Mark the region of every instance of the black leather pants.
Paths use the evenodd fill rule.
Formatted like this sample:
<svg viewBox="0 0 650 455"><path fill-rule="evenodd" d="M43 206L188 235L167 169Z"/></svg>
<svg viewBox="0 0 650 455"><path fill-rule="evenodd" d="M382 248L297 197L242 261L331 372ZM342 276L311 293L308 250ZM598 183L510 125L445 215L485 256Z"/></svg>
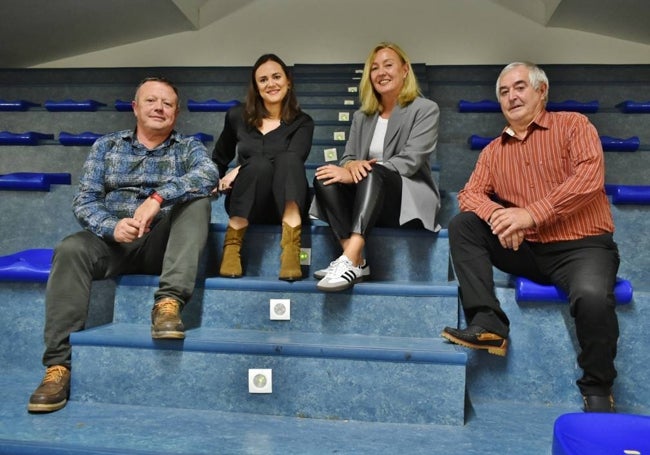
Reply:
<svg viewBox="0 0 650 455"><path fill-rule="evenodd" d="M314 177L314 189L316 198L325 221L330 225L335 235L339 240L349 238L353 232L366 237L375 225L385 227L398 227L400 217L402 185L400 175L380 164L374 164L371 171L366 178L356 184L337 184L325 185Z"/></svg>

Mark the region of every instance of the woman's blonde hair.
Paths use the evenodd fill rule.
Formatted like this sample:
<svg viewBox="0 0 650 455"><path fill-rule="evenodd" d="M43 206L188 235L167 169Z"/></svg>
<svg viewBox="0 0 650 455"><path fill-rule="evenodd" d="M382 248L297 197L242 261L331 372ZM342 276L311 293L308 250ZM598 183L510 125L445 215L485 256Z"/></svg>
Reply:
<svg viewBox="0 0 650 455"><path fill-rule="evenodd" d="M361 111L368 115L374 114L382 110L380 95L375 91L370 78L370 71L376 55L380 50L388 48L394 51L399 57L402 63L408 66L408 71L401 91L398 97L398 104L403 107L409 104L416 98L422 94L418 83L411 66L410 60L406 54L397 44L389 42L380 42L369 54L365 62L359 90L360 93Z"/></svg>

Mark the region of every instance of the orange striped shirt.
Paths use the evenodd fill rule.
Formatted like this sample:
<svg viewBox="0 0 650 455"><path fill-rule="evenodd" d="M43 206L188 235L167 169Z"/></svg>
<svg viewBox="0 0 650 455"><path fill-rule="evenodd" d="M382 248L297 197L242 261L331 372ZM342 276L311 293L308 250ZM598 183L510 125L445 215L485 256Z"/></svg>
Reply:
<svg viewBox="0 0 650 455"><path fill-rule="evenodd" d="M472 211L487 222L494 210L503 207L522 207L527 209L537 226L526 231L525 240L546 243L614 232L614 225L609 203L604 187L605 166L602 146L596 129L586 116L572 112L548 112L543 110L530 125L525 138L520 140L512 135L509 127L482 150L470 178L458 196L461 211Z"/></svg>

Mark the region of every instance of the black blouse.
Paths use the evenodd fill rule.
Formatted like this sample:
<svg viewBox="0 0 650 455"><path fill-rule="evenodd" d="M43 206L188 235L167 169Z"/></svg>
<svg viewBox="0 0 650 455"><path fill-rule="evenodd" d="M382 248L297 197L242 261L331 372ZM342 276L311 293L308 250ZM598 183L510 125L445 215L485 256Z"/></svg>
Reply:
<svg viewBox="0 0 650 455"><path fill-rule="evenodd" d="M302 111L289 125L282 122L279 127L263 135L258 129L247 124L243 117L243 106L239 105L232 108L226 113L223 130L213 150L212 158L219 168L220 177L224 176L236 152L238 156L238 166L244 163L252 156L259 154L269 157L272 161L276 155L283 153L296 153L305 162L311 150L314 125L312 118Z"/></svg>

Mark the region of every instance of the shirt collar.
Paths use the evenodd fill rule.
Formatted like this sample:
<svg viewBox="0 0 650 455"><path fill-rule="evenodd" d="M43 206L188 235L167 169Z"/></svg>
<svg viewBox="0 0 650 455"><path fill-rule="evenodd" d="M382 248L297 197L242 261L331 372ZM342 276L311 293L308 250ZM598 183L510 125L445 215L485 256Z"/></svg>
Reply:
<svg viewBox="0 0 650 455"><path fill-rule="evenodd" d="M175 130L172 130L169 137L158 147L165 146L169 144L181 142L182 135ZM136 133L136 128L130 130L125 130L121 132L121 137L126 140L130 141L132 143L138 143Z"/></svg>
<svg viewBox="0 0 650 455"><path fill-rule="evenodd" d="M537 115L533 120L528 127L528 135L535 129L548 129L550 125L550 116L547 110L544 107ZM502 130L501 137L502 142L504 142L508 139L515 136L515 134L510 125L506 125L506 127Z"/></svg>

